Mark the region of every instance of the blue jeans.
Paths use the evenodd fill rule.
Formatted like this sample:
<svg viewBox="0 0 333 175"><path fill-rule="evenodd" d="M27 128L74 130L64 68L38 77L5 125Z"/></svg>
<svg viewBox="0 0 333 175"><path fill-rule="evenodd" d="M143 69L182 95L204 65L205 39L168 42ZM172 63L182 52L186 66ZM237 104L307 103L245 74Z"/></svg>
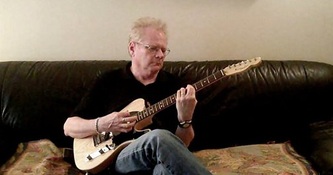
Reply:
<svg viewBox="0 0 333 175"><path fill-rule="evenodd" d="M159 129L155 129L143 135L124 148L120 153L115 163L115 171L122 174L126 174L132 172L140 172L144 174L165 175L212 175L198 160L188 149L178 137L170 132L166 130Z"/></svg>

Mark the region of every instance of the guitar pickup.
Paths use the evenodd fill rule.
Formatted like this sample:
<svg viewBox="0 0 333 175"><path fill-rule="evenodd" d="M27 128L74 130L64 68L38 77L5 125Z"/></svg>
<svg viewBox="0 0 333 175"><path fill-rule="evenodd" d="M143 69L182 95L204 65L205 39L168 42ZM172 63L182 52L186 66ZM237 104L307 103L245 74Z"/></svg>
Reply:
<svg viewBox="0 0 333 175"><path fill-rule="evenodd" d="M101 155L111 150L114 150L116 146L113 142L111 145L107 145L104 147L90 154L86 157L86 161L88 161L92 160Z"/></svg>
<svg viewBox="0 0 333 175"><path fill-rule="evenodd" d="M96 147L97 146L101 143L112 138L113 136L112 132L103 132L103 133L95 135L93 137L94 146Z"/></svg>

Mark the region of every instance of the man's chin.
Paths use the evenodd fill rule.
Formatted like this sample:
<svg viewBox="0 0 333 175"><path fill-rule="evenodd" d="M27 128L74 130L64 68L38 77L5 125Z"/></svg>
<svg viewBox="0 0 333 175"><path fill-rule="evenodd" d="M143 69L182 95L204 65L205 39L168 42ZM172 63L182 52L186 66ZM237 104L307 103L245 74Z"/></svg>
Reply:
<svg viewBox="0 0 333 175"><path fill-rule="evenodd" d="M151 71L153 72L157 72L162 69L162 65L160 63L159 65L155 65L150 68Z"/></svg>
<svg viewBox="0 0 333 175"><path fill-rule="evenodd" d="M163 65L162 63L155 63L153 66L154 68L161 69Z"/></svg>

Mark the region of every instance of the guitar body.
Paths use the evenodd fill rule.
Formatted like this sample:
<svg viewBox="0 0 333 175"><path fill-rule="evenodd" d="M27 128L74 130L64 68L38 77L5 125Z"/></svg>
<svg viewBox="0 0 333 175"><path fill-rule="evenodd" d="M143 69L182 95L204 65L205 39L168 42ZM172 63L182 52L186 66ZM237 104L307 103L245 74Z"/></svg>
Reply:
<svg viewBox="0 0 333 175"><path fill-rule="evenodd" d="M89 137L90 138L79 139L75 139L74 142L74 157L76 166L80 169L80 170L89 172L95 174L103 170L109 166L116 158L121 150L126 147L126 146L132 142L132 140L126 141L116 147L116 149L112 150L100 155L96 158L91 160L86 160L86 156L87 157L89 153L92 153L103 148L106 144L111 145L113 140L109 140L98 146L94 146L93 139Z"/></svg>
<svg viewBox="0 0 333 175"><path fill-rule="evenodd" d="M133 115L137 116L136 124L134 126L133 133L113 133L112 139L101 139L105 142L97 142L101 144L95 146L94 141L96 141L96 136L93 136L81 139L74 139L74 157L76 166L81 170L86 171L92 173L97 173L101 171L111 164L116 158L121 150L123 149L135 139L137 135L150 131L149 129L144 129L152 123L152 118L155 114L164 109L171 106L176 103L176 98L177 94L172 94L172 95L152 105L145 107L145 100L140 98L135 100L125 107L122 111L129 111ZM196 91L198 91L210 85L227 76L233 75L244 71L249 69L250 67L258 65L262 62L260 56L252 59L234 64L228 66L222 70L220 70L209 76L193 84L192 84ZM109 148L110 145L113 148Z"/></svg>
<svg viewBox="0 0 333 175"><path fill-rule="evenodd" d="M94 145L93 136L89 136L91 137L82 138L82 139L75 138L73 143L74 151L74 158L76 166L81 170L89 172L95 174L103 170L109 166L116 158L121 150L124 148L133 141L132 139L125 141L122 143L118 145L116 145L115 149L110 150L104 153L93 159L89 160L87 160L87 156L97 151L102 149L107 145L112 145L114 140L110 139L105 141L96 146ZM145 100L140 98L135 100L125 107L122 111L142 111L145 106Z"/></svg>

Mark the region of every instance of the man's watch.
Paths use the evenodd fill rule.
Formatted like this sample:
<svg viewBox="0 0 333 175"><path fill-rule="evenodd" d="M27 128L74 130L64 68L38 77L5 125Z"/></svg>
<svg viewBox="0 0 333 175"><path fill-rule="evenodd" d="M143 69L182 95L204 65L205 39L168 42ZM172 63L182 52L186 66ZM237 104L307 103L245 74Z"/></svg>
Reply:
<svg viewBox="0 0 333 175"><path fill-rule="evenodd" d="M187 128L191 126L192 124L192 120L184 120L186 121L179 122L178 126L182 128Z"/></svg>

